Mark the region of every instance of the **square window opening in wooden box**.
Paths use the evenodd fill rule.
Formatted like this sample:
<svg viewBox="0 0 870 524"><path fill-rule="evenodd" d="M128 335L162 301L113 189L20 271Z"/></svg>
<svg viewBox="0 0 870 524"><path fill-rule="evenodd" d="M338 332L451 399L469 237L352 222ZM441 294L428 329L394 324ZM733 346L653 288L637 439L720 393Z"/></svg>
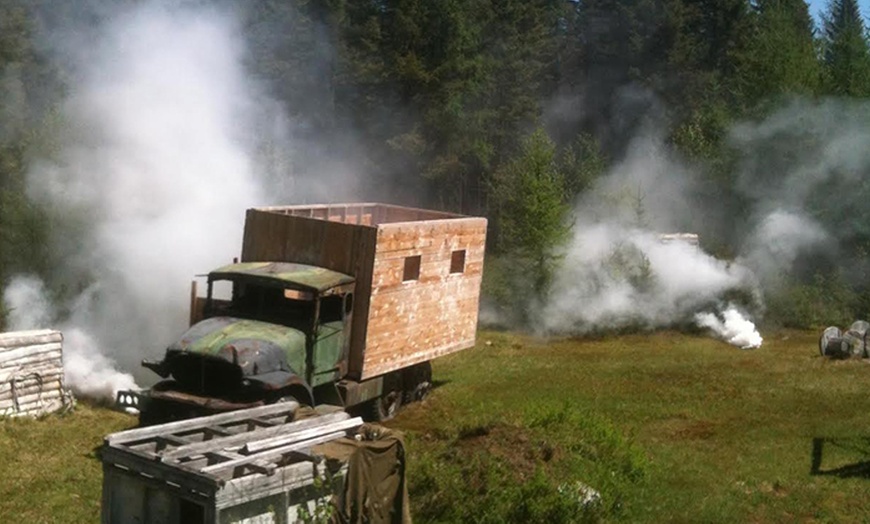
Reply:
<svg viewBox="0 0 870 524"><path fill-rule="evenodd" d="M421 260L420 254L419 255L406 257L404 261L403 282L414 281L419 279Z"/></svg>
<svg viewBox="0 0 870 524"><path fill-rule="evenodd" d="M450 274L464 273L465 265L466 250L460 250L452 251L451 258Z"/></svg>

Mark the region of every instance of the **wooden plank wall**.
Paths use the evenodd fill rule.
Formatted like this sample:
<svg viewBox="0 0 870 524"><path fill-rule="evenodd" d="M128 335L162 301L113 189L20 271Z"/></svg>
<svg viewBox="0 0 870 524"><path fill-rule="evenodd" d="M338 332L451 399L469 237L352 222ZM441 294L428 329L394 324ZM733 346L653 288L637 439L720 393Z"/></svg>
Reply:
<svg viewBox="0 0 870 524"><path fill-rule="evenodd" d="M315 265L354 276L357 280L354 298L354 314L356 319L365 319L368 313L377 229L369 226L287 214L277 211L252 209L247 212L241 261L245 262L262 261L283 261ZM365 342L366 325L364 321L355 321L352 328L350 348L350 362L360 362Z"/></svg>
<svg viewBox="0 0 870 524"><path fill-rule="evenodd" d="M4 333L0 334L0 416L18 416L25 415L36 416L61 410L70 406L73 401L72 395L64 386L62 351L62 333L54 330L36 330Z"/></svg>
<svg viewBox="0 0 870 524"><path fill-rule="evenodd" d="M378 206L378 215L379 219L377 224L386 224L400 222L413 222L437 220L456 218L463 218L464 216L446 212L414 208L383 204Z"/></svg>
<svg viewBox="0 0 870 524"><path fill-rule="evenodd" d="M379 225L378 230L367 331L361 378L366 379L473 346L475 341L487 222L482 218L455 218ZM406 257L421 255L419 278L414 281L402 282ZM452 251L466 250L463 273L450 274Z"/></svg>

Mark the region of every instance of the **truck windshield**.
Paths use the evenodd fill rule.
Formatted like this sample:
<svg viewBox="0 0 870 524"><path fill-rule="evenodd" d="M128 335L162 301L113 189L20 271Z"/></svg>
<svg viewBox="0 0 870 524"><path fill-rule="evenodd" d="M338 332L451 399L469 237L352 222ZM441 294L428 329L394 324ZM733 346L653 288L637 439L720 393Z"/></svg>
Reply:
<svg viewBox="0 0 870 524"><path fill-rule="evenodd" d="M280 324L306 331L312 329L316 302L310 294L286 289L281 287L260 285L242 280L232 280L232 296L229 301L219 300L210 296L208 300L209 306L208 316L225 315Z"/></svg>

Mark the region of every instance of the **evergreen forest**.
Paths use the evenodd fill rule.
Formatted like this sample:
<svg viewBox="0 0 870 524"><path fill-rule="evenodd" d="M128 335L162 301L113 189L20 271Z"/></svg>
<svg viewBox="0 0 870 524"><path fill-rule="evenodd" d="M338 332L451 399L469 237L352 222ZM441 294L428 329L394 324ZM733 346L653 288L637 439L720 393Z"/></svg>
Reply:
<svg viewBox="0 0 870 524"><path fill-rule="evenodd" d="M790 327L815 327L867 318L870 307L870 39L857 0L831 0L820 19L813 19L804 0L256 0L195 0L187 5L233 11L239 23L245 71L292 126L296 144L319 144L318 155L343 160L361 181L354 195L336 193L335 200L381 201L486 216L489 224L485 277L486 305L513 325L541 323L534 312L565 279L558 277L580 230L600 216L616 216L623 226L665 233L695 232L704 251L726 264L744 264L756 272L751 289L728 290L726 295L767 322ZM117 6L146 3L85 1L0 0L0 290L17 274L37 274L50 283L60 260L59 239L87 221L82 215L61 216L32 190L34 167L59 151L58 132L81 71L50 41L69 26L84 47ZM639 295L656 280L656 266L649 253L621 244L609 249L605 270L623 275ZM654 196L666 183L645 185L628 175L617 188L605 182L615 173L648 169L681 176L678 205ZM331 164L306 160L311 148L301 146L282 167L288 177L315 178ZM750 247L763 242L769 259L784 261L773 273L756 268ZM330 199L330 195L282 193L283 204ZM266 158L281 146L255 136L256 147ZM803 218L796 228L776 229L785 213ZM777 243L818 230L817 242ZM54 292L77 294L76 284L61 282ZM664 207L686 209L663 218Z"/></svg>

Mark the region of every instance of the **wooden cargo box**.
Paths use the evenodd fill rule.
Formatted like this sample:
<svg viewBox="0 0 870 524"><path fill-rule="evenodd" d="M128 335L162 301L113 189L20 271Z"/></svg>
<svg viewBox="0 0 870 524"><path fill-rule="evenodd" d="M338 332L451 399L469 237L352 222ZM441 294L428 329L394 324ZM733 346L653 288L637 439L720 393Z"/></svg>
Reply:
<svg viewBox="0 0 870 524"><path fill-rule="evenodd" d="M363 422L339 410L323 410L316 416L298 419L295 415L299 407L295 401L119 432L107 436L100 452L103 465L102 523L107 524L124 524L132 522L155 524L245 523L254 522L297 523L305 510L310 516L341 492L348 463L331 466L336 470L326 475L326 462L313 451L319 445L335 441L358 429Z"/></svg>
<svg viewBox="0 0 870 524"><path fill-rule="evenodd" d="M475 342L487 223L483 218L382 204L367 203L270 207L251 209L247 211L242 256L242 262L280 261L310 264L353 275L356 279L348 377L357 380L364 380L473 346Z"/></svg>

